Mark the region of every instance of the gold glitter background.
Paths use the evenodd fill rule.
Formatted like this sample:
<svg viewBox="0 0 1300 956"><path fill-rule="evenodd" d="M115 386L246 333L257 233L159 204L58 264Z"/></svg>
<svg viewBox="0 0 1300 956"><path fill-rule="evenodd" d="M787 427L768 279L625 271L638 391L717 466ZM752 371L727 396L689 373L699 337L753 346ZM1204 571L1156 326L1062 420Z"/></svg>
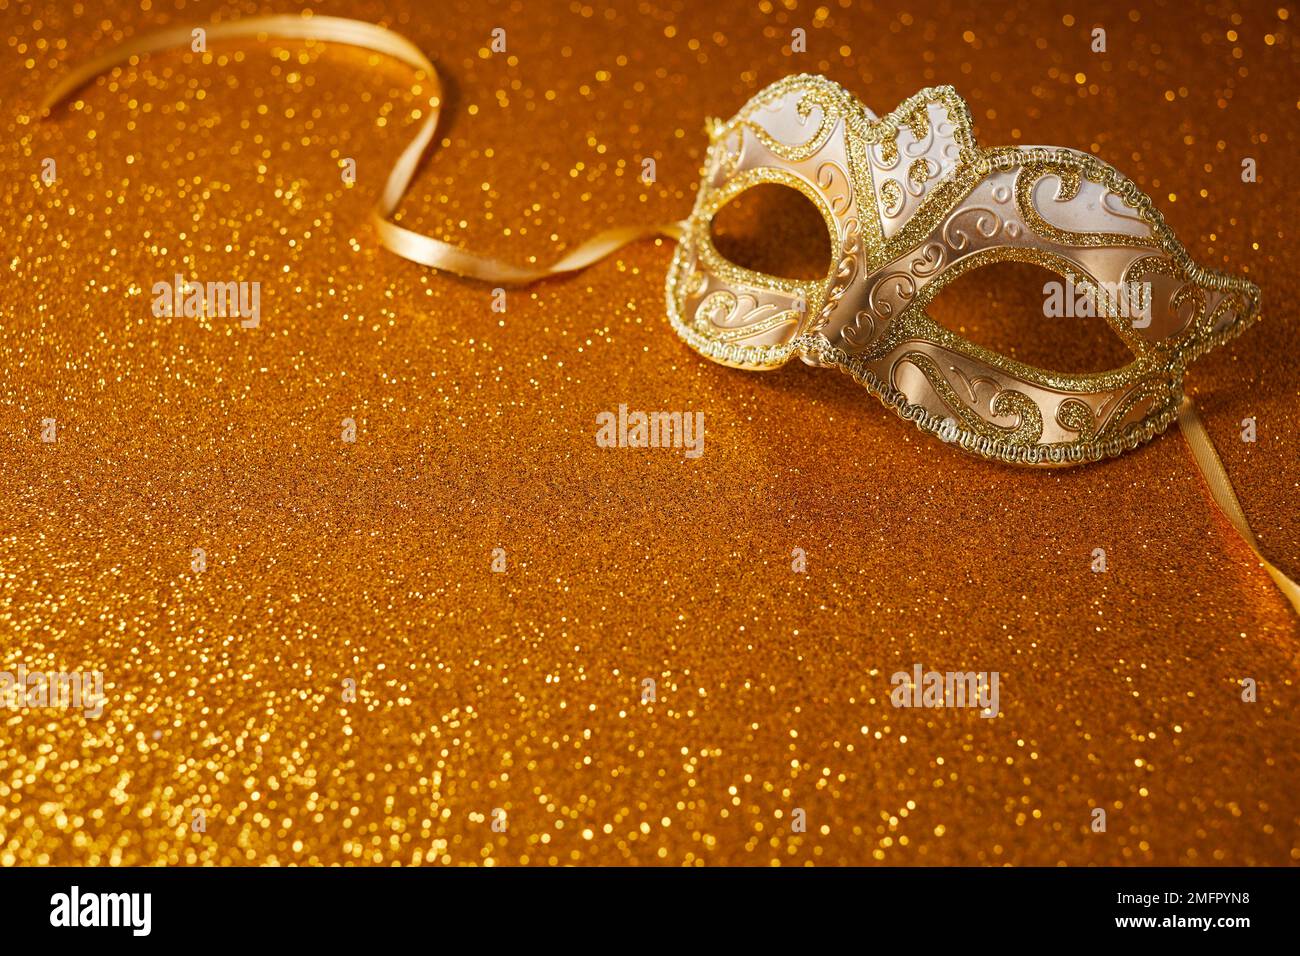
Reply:
<svg viewBox="0 0 1300 956"><path fill-rule="evenodd" d="M512 292L498 315L488 287L439 275L379 250L365 216L427 103L410 69L343 46L248 40L159 55L100 78L42 124L35 105L71 64L154 27L297 9L287 4L0 2L0 231L5 239L0 298L0 665L104 671L108 701L101 720L62 710L0 711L0 863L850 864L1287 864L1300 860L1296 617L1212 503L1176 430L1111 463L1059 472L1017 470L968 457L913 430L844 376L796 364L766 376L725 369L695 356L670 333L662 302L670 245L643 241L581 275ZM882 114L922 86L952 82L971 105L980 142L1074 145L1113 163L1153 196L1199 263L1245 274L1263 286L1264 321L1193 367L1188 381L1267 554L1300 576L1300 487L1295 159L1300 143L1297 9L1272 3L811 4L355 2L316 5L313 10L389 24L436 58L448 87L441 141L403 205L402 222L503 259L548 262L602 227L676 220L688 212L705 147L704 118L732 115L751 94L791 71L827 73ZM1043 323L1040 287L1007 288L996 273L959 284L936 311L976 339L1062 366L1108 355L1103 324ZM889 675L915 665L1001 672L1001 716L891 707ZM597 448L594 415L619 405L706 413L705 455ZM243 331L236 319L155 319L150 287L179 273L198 281L260 281L262 327ZM765 216L753 246L791 252L793 224ZM507 29L508 53L487 51L495 26ZM341 182L341 158L357 159L357 185ZM1241 678L1258 680L1258 702L1240 701ZM1258 443L1239 440L1244 417L1258 419ZM790 53L792 28L807 29L807 53ZM658 702L640 704L642 679L657 680ZM1259 182L1240 181L1245 156L1258 160ZM1106 28L1108 53L1090 51L1093 27ZM58 442L41 442L41 419L57 419ZM657 160L657 183L638 179L645 156ZM1108 811L1107 833L1091 832L1092 808ZM43 158L57 160L57 183L40 182ZM807 833L790 832L794 807L807 810ZM791 572L792 549L806 549L807 573ZM507 573L490 572L495 547L506 549ZM342 419L356 419L356 444L341 441Z"/></svg>

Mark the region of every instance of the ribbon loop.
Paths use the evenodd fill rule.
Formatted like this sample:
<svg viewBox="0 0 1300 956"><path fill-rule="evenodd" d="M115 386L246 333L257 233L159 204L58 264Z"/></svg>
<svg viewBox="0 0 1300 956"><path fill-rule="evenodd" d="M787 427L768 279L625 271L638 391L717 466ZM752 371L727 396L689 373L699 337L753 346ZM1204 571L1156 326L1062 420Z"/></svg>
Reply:
<svg viewBox="0 0 1300 956"><path fill-rule="evenodd" d="M269 15L201 26L211 39L251 37L332 41L388 55L426 75L432 88L427 116L414 137L395 162L370 218L384 247L403 258L465 278L508 285L521 285L587 268L631 242L659 235L675 238L681 233L681 223L615 228L596 234L550 266L519 267L480 255L396 224L391 220L406 193L435 134L441 113L442 85L435 64L410 40L380 25L332 16ZM134 38L74 69L47 94L40 107L43 118L89 80L140 55L189 45L195 25L165 29Z"/></svg>

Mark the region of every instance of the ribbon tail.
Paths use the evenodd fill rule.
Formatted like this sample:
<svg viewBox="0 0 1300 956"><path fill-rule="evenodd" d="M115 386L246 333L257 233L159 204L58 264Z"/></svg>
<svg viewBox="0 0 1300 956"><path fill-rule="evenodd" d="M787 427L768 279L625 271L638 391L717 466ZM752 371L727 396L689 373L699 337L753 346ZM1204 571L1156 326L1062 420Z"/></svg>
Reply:
<svg viewBox="0 0 1300 956"><path fill-rule="evenodd" d="M1185 395L1180 406L1178 417L1179 426L1215 502L1220 510L1255 554L1266 571L1296 612L1300 615L1300 585L1266 559L1261 551L1257 540L1250 527L1230 479L1191 398Z"/></svg>
<svg viewBox="0 0 1300 956"><path fill-rule="evenodd" d="M377 24L331 16L266 15L225 22L175 27L133 38L72 70L50 91L39 106L43 118L89 80L140 55L191 45L195 29L202 29L206 38L269 37L332 41L388 55L421 72L431 88L428 113L415 136L394 163L371 217L381 245L403 258L461 277L515 286L584 269L630 243L650 236L680 237L684 224L676 222L645 227L615 227L591 238L548 267L519 267L480 255L396 224L391 219L407 192L434 137L442 106L440 77L434 63L410 40Z"/></svg>
<svg viewBox="0 0 1300 956"><path fill-rule="evenodd" d="M658 236L679 238L684 224L678 222L642 227L623 227L610 229L590 238L552 265L541 267L521 267L476 254L451 244L405 228L384 217L376 210L372 215L372 223L383 246L405 259L466 278L509 285L526 285L542 279L585 269L623 247L640 239Z"/></svg>

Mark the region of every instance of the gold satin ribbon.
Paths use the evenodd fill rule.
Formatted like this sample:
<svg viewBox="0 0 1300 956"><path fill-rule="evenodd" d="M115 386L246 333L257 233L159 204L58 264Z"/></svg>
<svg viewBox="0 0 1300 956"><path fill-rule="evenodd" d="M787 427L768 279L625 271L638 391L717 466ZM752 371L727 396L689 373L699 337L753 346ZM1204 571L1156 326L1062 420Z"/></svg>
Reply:
<svg viewBox="0 0 1300 956"><path fill-rule="evenodd" d="M382 194L370 217L382 245L403 258L467 278L510 285L519 285L586 268L633 241L654 236L680 237L682 223L614 228L595 235L550 266L518 266L485 257L398 225L390 219L407 191L436 130L441 110L441 84L436 67L418 47L402 36L379 25L345 18L305 14L260 16L229 22L191 25L157 31L130 40L73 70L46 96L41 105L42 117L91 79L142 54L191 45L193 29L205 29L207 38L270 37L333 41L388 55L426 74L432 87L428 116L392 168Z"/></svg>
<svg viewBox="0 0 1300 956"><path fill-rule="evenodd" d="M1179 426L1214 500L1224 515L1255 554L1267 572L1298 614L1300 614L1300 586L1265 558L1252 531L1227 473L1191 398L1184 395L1178 414Z"/></svg>
<svg viewBox="0 0 1300 956"><path fill-rule="evenodd" d="M137 56L191 44L193 30L200 26L211 39L246 37L330 40L391 56L427 75L433 89L428 114L415 137L396 160L371 218L382 245L403 258L462 277L511 285L527 284L545 278L584 269L631 242L653 236L681 237L682 222L645 227L618 227L596 235L550 266L517 266L479 255L401 226L390 220L408 189L436 130L441 109L441 85L436 67L418 47L404 37L379 25L345 18L305 14L260 16L231 22L193 25L162 30L128 41L70 72L45 98L41 105L42 117L92 78ZM1216 504L1252 550L1296 611L1300 615L1300 586L1263 557L1230 481L1190 398L1184 397L1178 421Z"/></svg>

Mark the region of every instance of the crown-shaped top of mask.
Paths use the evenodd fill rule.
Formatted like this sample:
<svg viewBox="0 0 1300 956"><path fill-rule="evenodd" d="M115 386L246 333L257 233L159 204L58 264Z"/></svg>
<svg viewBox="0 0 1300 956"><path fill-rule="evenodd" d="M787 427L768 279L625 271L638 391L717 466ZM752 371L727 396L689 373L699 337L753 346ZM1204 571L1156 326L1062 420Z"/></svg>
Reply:
<svg viewBox="0 0 1300 956"><path fill-rule="evenodd" d="M752 98L731 121L712 124L704 178L669 272L666 289L668 313L679 335L703 356L746 370L775 368L793 357L844 370L917 426L978 455L1019 464L1061 465L1090 461L1134 447L1167 427L1181 401L1184 366L1198 355L1235 334L1258 315L1259 291L1252 283L1196 266L1149 199L1113 167L1084 152L1052 147L981 148L974 140L968 107L950 86L923 90L880 119L835 82L801 74L779 81ZM1035 262L1072 283L1133 353L1132 362L1107 372L1070 374L1037 368L979 346L932 320L925 307L946 285L969 270L999 261ZM831 255L824 278L811 282L775 277L740 267L719 254L710 235L713 216L737 195L765 182L795 188L817 206L829 230Z"/></svg>

